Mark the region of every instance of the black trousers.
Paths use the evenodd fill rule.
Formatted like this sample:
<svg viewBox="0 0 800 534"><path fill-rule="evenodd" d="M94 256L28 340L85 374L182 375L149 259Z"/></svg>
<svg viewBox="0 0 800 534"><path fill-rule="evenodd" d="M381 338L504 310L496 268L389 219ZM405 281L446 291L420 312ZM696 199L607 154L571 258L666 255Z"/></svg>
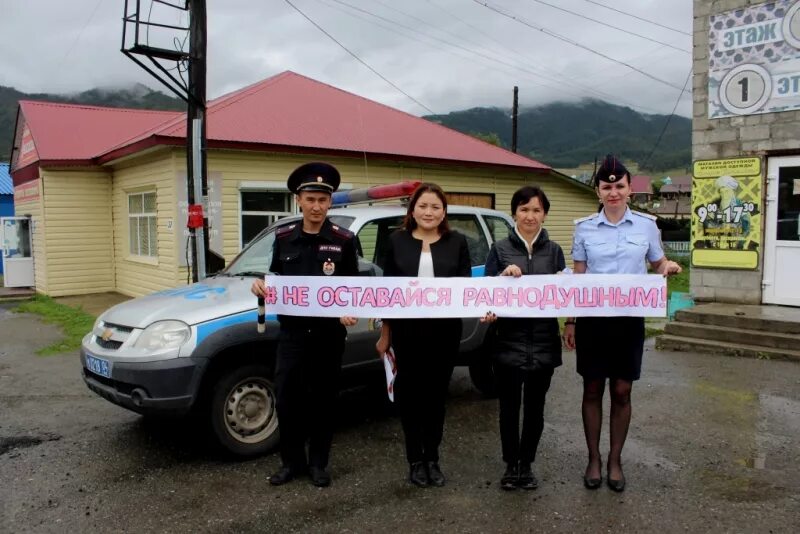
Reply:
<svg viewBox="0 0 800 534"><path fill-rule="evenodd" d="M461 319L405 319L391 321L392 345L395 351L397 370L395 381L395 399L400 416L405 439L406 456L409 463L424 461L439 462L439 449L443 435L447 391L461 337Z"/></svg>
<svg viewBox="0 0 800 534"><path fill-rule="evenodd" d="M297 470L303 470L309 465L325 468L328 464L334 426L335 404L339 386L338 382L345 343L346 330L339 324L340 328L311 329L301 328L281 329L278 340L275 378L277 399L276 407L280 428L280 450L283 464ZM309 444L308 459L306 455L306 440Z"/></svg>
<svg viewBox="0 0 800 534"><path fill-rule="evenodd" d="M515 464L519 462L527 464L533 463L544 426L543 414L547 392L549 389L553 372L552 367L531 371L495 363L495 372L498 385L499 401L499 418L503 460L508 464ZM520 412L521 404L523 410L522 431L520 436Z"/></svg>

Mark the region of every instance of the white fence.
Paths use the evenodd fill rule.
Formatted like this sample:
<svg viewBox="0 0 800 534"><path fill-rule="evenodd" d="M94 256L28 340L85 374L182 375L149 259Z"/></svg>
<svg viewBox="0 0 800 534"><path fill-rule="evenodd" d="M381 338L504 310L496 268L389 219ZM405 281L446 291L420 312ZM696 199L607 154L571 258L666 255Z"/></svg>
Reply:
<svg viewBox="0 0 800 534"><path fill-rule="evenodd" d="M664 241L663 244L666 253L675 256L688 256L690 253L690 241Z"/></svg>

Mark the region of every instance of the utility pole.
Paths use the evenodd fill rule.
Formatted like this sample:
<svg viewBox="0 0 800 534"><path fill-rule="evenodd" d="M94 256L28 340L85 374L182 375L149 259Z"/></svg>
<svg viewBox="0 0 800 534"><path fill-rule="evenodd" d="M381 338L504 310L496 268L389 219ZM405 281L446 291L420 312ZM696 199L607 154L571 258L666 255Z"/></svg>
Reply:
<svg viewBox="0 0 800 534"><path fill-rule="evenodd" d="M512 146L511 148L512 152L516 153L518 144L517 142L518 138L517 136L518 128L518 87L514 85L513 94L512 119Z"/></svg>
<svg viewBox="0 0 800 534"><path fill-rule="evenodd" d="M186 141L188 236L189 269L192 282L205 278L208 249L208 196L206 150L206 77L207 23L206 0L152 0L149 10L142 7L140 0L125 0L121 51L175 94L187 103ZM189 27L151 20L152 8L156 1L161 7L187 12L189 16ZM174 49L162 45L171 39L162 39L164 33L173 36ZM191 47L188 52L183 49L186 33ZM188 84L181 74L188 70ZM161 43L162 47L151 43L151 29L153 41Z"/></svg>
<svg viewBox="0 0 800 534"><path fill-rule="evenodd" d="M188 0L190 16L190 42L188 74L189 78L188 90L189 96L187 116L187 196L189 206L201 204L203 217L202 226L196 228L189 226L190 240L194 254L192 281L196 282L206 277L206 250L208 250L208 200L206 141L206 84L207 64L206 60L207 44L207 20L205 0Z"/></svg>

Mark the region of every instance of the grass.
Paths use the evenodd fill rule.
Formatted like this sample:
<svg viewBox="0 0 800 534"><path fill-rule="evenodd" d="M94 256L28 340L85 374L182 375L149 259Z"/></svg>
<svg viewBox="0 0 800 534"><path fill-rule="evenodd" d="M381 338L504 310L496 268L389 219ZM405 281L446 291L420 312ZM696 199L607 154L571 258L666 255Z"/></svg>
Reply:
<svg viewBox="0 0 800 534"><path fill-rule="evenodd" d="M672 292L684 292L688 293L690 290L690 270L689 257L684 258L677 258L673 260L680 264L683 270L682 273L668 277L667 281L668 283L668 293L671 297Z"/></svg>
<svg viewBox="0 0 800 534"><path fill-rule="evenodd" d="M65 337L57 342L36 351L40 355L50 355L77 350L80 346L82 339L92 328L96 318L90 314L86 313L82 308L75 308L61 304L49 297L41 295L37 295L30 300L23 302L14 309L18 312L38 314L46 322L60 326Z"/></svg>

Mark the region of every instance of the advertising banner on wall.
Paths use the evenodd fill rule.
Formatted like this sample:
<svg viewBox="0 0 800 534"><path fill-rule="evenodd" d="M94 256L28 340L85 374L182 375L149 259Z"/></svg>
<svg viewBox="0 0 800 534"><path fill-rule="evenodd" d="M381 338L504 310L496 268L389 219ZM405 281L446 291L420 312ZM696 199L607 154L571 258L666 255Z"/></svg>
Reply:
<svg viewBox="0 0 800 534"><path fill-rule="evenodd" d="M709 97L708 118L717 118L787 111L800 109L800 0L779 0L710 16L709 23L709 72L708 93Z"/></svg>
<svg viewBox="0 0 800 534"><path fill-rule="evenodd" d="M735 158L730 159L695 161L693 172L691 239L691 265L697 267L735 269L758 269L762 216L762 195L761 158Z"/></svg>

